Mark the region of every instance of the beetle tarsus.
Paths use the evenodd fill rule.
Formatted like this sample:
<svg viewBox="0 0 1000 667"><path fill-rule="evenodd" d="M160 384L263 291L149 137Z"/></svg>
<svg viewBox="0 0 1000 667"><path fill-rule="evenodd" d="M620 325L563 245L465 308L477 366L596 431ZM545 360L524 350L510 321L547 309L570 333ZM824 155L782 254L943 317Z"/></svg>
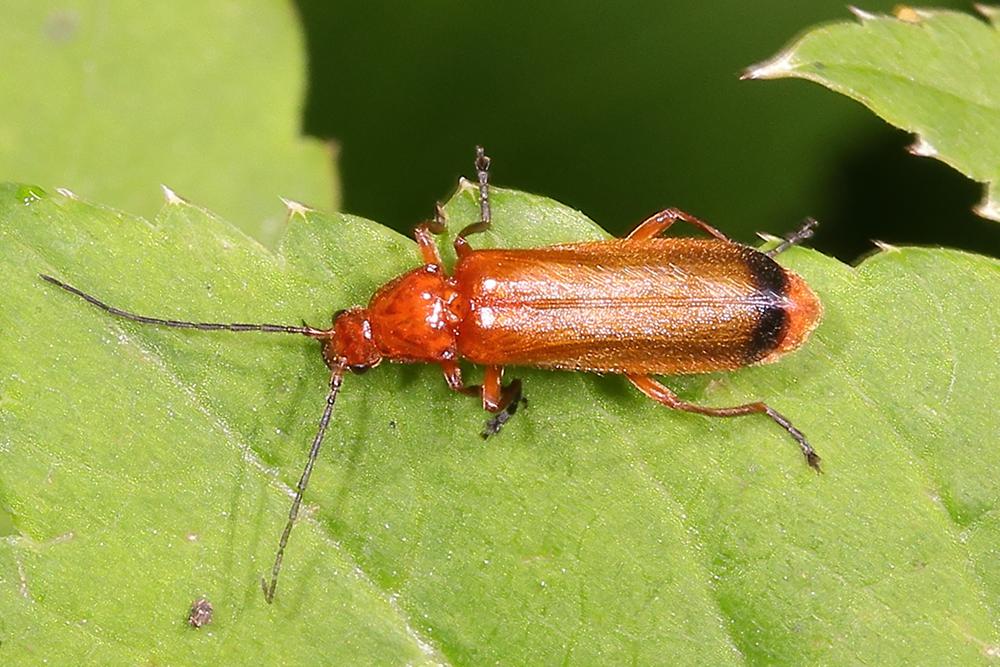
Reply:
<svg viewBox="0 0 1000 667"><path fill-rule="evenodd" d="M785 430L799 445L801 450L807 461L808 465L818 472L821 472L820 463L820 457L806 439L803 433L793 426L789 420L781 414L767 406L764 413Z"/></svg>
<svg viewBox="0 0 1000 667"><path fill-rule="evenodd" d="M501 430L505 423L509 420L513 413L507 410L504 410L487 420L481 433L481 437L485 440L496 434Z"/></svg>
<svg viewBox="0 0 1000 667"><path fill-rule="evenodd" d="M521 380L515 379L505 388L505 393L509 393L510 399L506 405L495 415L486 422L483 430L480 435L484 440L498 433L503 427L516 413L520 405L527 406L528 402L522 393Z"/></svg>
<svg viewBox="0 0 1000 667"><path fill-rule="evenodd" d="M779 245L772 249L765 252L766 256L773 257L781 253L793 246L798 245L813 236L818 225L818 221L808 216L798 230L785 237Z"/></svg>

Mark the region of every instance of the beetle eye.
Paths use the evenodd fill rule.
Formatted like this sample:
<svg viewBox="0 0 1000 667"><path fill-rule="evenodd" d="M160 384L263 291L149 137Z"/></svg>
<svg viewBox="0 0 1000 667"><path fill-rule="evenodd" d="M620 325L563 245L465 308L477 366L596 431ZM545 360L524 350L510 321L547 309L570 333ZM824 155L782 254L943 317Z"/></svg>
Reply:
<svg viewBox="0 0 1000 667"><path fill-rule="evenodd" d="M362 374L370 370L371 366L363 364L358 364L356 365L350 365L348 368L352 373L357 374Z"/></svg>

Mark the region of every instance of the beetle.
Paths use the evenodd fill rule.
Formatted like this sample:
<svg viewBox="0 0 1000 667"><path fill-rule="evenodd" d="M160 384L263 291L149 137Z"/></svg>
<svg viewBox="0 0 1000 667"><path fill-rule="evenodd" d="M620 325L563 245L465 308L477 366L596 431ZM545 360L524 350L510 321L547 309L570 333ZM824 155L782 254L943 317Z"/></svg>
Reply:
<svg viewBox="0 0 1000 667"><path fill-rule="evenodd" d="M260 324L191 322L142 316L110 305L50 275L40 277L111 314L140 323L187 329L298 334L318 340L330 375L326 403L279 542L269 580L261 579L265 599L273 601L282 560L346 372L363 373L384 361L438 364L451 390L479 398L491 416L482 437L496 434L523 401L521 380L503 384L503 368L508 365L621 374L643 394L670 408L720 418L762 413L780 426L797 442L809 465L819 471L819 455L788 419L761 401L728 407L709 407L685 401L651 376L726 371L771 362L802 346L823 315L820 301L801 277L777 264L772 256L812 235L813 220L767 253L735 242L701 219L672 207L649 217L624 238L523 249L472 249L468 238L492 225L488 176L490 160L479 146L476 156L480 221L461 230L452 243L458 260L450 277L445 271L433 236L445 232L444 211L439 203L434 220L417 226L413 233L424 263L378 288L367 305L336 311L330 328ZM660 238L678 220L705 231L710 238ZM486 367L482 385L466 385L458 362L463 359Z"/></svg>

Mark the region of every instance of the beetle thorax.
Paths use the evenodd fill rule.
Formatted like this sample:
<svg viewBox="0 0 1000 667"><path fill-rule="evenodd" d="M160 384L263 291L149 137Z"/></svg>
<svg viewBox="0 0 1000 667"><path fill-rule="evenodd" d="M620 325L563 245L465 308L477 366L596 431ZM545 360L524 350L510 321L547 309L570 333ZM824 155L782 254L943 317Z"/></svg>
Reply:
<svg viewBox="0 0 1000 667"><path fill-rule="evenodd" d="M410 362L436 362L455 358L457 329L468 310L468 305L458 292L452 279L446 276L439 265L428 264L404 274L382 287L372 298L366 311L373 343L382 356L395 361Z"/></svg>

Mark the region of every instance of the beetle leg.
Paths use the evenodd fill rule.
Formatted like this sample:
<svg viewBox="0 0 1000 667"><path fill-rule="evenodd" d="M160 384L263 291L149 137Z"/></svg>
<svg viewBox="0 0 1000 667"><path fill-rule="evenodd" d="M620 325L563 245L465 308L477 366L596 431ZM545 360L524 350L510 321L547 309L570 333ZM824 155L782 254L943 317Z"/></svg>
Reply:
<svg viewBox="0 0 1000 667"><path fill-rule="evenodd" d="M477 145L475 165L477 176L479 191L480 221L470 225L461 230L454 242L454 246L457 256L462 257L471 250L466 237L472 234L484 232L491 226L491 210L489 196L488 171L492 160L486 155L483 147Z"/></svg>
<svg viewBox="0 0 1000 667"><path fill-rule="evenodd" d="M436 243L433 238L434 230L430 223L423 223L415 228L413 234L425 264L441 265L442 261Z"/></svg>
<svg viewBox="0 0 1000 667"><path fill-rule="evenodd" d="M810 217L805 219L803 223L798 230L785 237L779 245L763 253L771 257L777 255L791 247L799 244L813 236L818 225L818 221Z"/></svg>
<svg viewBox="0 0 1000 667"><path fill-rule="evenodd" d="M464 385L460 368L455 361L443 361L441 365L446 381L450 389L462 394L481 398L485 410L496 414L487 421L482 432L484 439L499 432L503 426L516 412L520 404L528 402L522 394L522 385L520 379L515 379L507 386L502 386L502 368L498 366L487 366L483 385Z"/></svg>
<svg viewBox="0 0 1000 667"><path fill-rule="evenodd" d="M440 364L449 388L452 390L465 395L479 397L482 395L482 389L480 385L464 385L460 367L455 361L444 361Z"/></svg>
<svg viewBox="0 0 1000 667"><path fill-rule="evenodd" d="M785 430L798 444L809 465L818 471L820 458L801 432L792 425L788 419L762 402L757 402L730 407L707 407L683 401L670 389L647 375L627 374L626 376L631 383L648 397L670 408L715 417L731 417L762 413L766 415Z"/></svg>
<svg viewBox="0 0 1000 667"><path fill-rule="evenodd" d="M429 230L435 234L442 234L446 232L447 217L441 202L435 202L435 213L433 221L425 223Z"/></svg>
<svg viewBox="0 0 1000 667"><path fill-rule="evenodd" d="M676 208L668 208L651 216L637 226L626 238L634 240L647 240L653 238L667 230L674 222L683 221L693 225L714 237L727 242L731 241L727 236L712 226L700 219Z"/></svg>
<svg viewBox="0 0 1000 667"><path fill-rule="evenodd" d="M493 413L498 413L508 408L515 396L520 400L520 380L516 379L506 386L502 385L503 366L489 365L485 370L482 393L483 409Z"/></svg>
<svg viewBox="0 0 1000 667"><path fill-rule="evenodd" d="M510 384L503 386L502 381L503 367L492 365L486 367L482 392L483 408L496 414L487 421L481 435L485 439L499 432L503 426L516 412L520 404L527 402L522 395L522 384L520 379L513 379Z"/></svg>
<svg viewBox="0 0 1000 667"><path fill-rule="evenodd" d="M446 218L443 206L439 201L435 203L435 215L433 221L424 222L415 228L413 234L425 264L441 265L441 257L432 235L440 235L446 231Z"/></svg>
<svg viewBox="0 0 1000 667"><path fill-rule="evenodd" d="M441 202L436 202L434 219L423 223L414 228L413 234L425 264L441 265L441 257L432 235L439 235L446 232L446 215Z"/></svg>

